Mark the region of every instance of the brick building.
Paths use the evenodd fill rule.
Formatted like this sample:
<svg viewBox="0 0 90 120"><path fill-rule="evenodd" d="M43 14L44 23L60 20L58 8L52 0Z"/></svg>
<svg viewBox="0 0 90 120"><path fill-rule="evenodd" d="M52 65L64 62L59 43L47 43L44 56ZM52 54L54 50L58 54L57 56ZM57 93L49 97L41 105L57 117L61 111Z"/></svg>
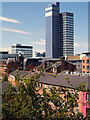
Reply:
<svg viewBox="0 0 90 120"><path fill-rule="evenodd" d="M6 61L0 61L0 77L3 77L7 72L7 66L5 62Z"/></svg>
<svg viewBox="0 0 90 120"><path fill-rule="evenodd" d="M62 75L58 74L57 76L53 76L53 74L44 73L44 76L41 76L39 79L39 83L37 87L40 86L41 88L39 92L41 95L43 92L42 88L46 88L46 89L49 93L50 88L54 87L58 88L60 84L62 87L63 88L68 88L68 89L73 95L74 91L74 88L78 86L80 84L82 84L82 82L86 82L85 87L88 88L89 86L89 80L90 78L89 78L85 76L68 75ZM87 111L87 109L90 110L90 106L89 105L85 105L88 100L87 101L87 97L82 95L83 94L87 94L87 93L82 91L78 92L77 90L79 99L78 102L77 100L78 104L76 108L75 109L76 114L78 112L82 112L85 117L86 117ZM23 76L28 78L32 76L30 75L36 73L34 72L32 73L24 71L19 71L20 76L22 76L19 78L23 78ZM15 81L15 77L17 74L17 72L14 72L10 74L8 78L9 81L12 82L13 85L16 85ZM68 83L68 79L70 81L71 85ZM83 109L84 107L84 111Z"/></svg>
<svg viewBox="0 0 90 120"><path fill-rule="evenodd" d="M86 52L88 53L82 53L86 55L82 58L82 73L87 74L89 74L90 72L90 52Z"/></svg>
<svg viewBox="0 0 90 120"><path fill-rule="evenodd" d="M9 74L17 69L18 67L16 63L17 62L12 61L8 63L7 66L7 73Z"/></svg>
<svg viewBox="0 0 90 120"><path fill-rule="evenodd" d="M73 65L72 63L65 61L58 61L60 62L56 62L51 64L46 68L46 72L60 73L61 72L65 70L67 70L71 72L74 72L76 69L76 65Z"/></svg>

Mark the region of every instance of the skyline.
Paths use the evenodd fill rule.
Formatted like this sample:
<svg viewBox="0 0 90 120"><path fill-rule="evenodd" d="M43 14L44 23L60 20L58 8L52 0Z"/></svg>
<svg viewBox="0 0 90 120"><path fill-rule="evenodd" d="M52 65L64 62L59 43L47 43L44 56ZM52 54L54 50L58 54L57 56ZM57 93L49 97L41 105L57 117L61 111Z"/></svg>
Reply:
<svg viewBox="0 0 90 120"><path fill-rule="evenodd" d="M35 51L45 51L45 6L46 8L49 3L50 2L31 2L27 3L27 2L7 3L3 2L5 3L2 3L2 16L0 16L0 21L2 18L2 37L3 41L2 46L3 44L3 49L6 48L10 47L11 45L19 43L23 45L33 45L35 49ZM74 25L75 29L74 34L74 39L76 46L76 53L82 52L86 52L88 49L88 2L80 2L82 3L74 2L76 3L70 2L60 2L60 12L73 12L74 14L74 21L75 21ZM26 42L27 40L27 44ZM84 8L86 9L83 9Z"/></svg>

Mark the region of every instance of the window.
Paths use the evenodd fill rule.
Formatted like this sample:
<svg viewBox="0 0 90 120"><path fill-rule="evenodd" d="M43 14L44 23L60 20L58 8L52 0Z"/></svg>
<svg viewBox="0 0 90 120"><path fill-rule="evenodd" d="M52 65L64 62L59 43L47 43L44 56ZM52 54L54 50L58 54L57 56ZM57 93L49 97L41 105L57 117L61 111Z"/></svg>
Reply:
<svg viewBox="0 0 90 120"><path fill-rule="evenodd" d="M11 70L10 68L10 72L13 72L14 71L13 67Z"/></svg>
<svg viewBox="0 0 90 120"><path fill-rule="evenodd" d="M88 102L88 93L86 93L86 99Z"/></svg>
<svg viewBox="0 0 90 120"><path fill-rule="evenodd" d="M89 66L87 66L87 69L89 69Z"/></svg>
<svg viewBox="0 0 90 120"><path fill-rule="evenodd" d="M7 69L5 69L5 72L7 72Z"/></svg>
<svg viewBox="0 0 90 120"><path fill-rule="evenodd" d="M77 66L80 67L80 65Z"/></svg>
<svg viewBox="0 0 90 120"><path fill-rule="evenodd" d="M80 112L79 111L79 106L77 104L76 109L76 113Z"/></svg>
<svg viewBox="0 0 90 120"><path fill-rule="evenodd" d="M80 92L76 91L77 95L79 95L79 93Z"/></svg>
<svg viewBox="0 0 90 120"><path fill-rule="evenodd" d="M74 92L72 89L71 92L72 96Z"/></svg>
<svg viewBox="0 0 90 120"><path fill-rule="evenodd" d="M90 94L86 93L86 100L89 101L90 101Z"/></svg>
<svg viewBox="0 0 90 120"><path fill-rule="evenodd" d="M46 84L45 87L46 89Z"/></svg>
<svg viewBox="0 0 90 120"><path fill-rule="evenodd" d="M68 88L68 92L69 94L69 90Z"/></svg>
<svg viewBox="0 0 90 120"><path fill-rule="evenodd" d="M82 72L85 73L85 71Z"/></svg>
<svg viewBox="0 0 90 120"><path fill-rule="evenodd" d="M38 87L40 87L39 83L38 82Z"/></svg>
<svg viewBox="0 0 90 120"><path fill-rule="evenodd" d="M52 85L50 85L50 88L52 88Z"/></svg>
<svg viewBox="0 0 90 120"><path fill-rule="evenodd" d="M83 69L85 69L85 66L83 66Z"/></svg>
<svg viewBox="0 0 90 120"><path fill-rule="evenodd" d="M41 86L42 88L42 83Z"/></svg>
<svg viewBox="0 0 90 120"><path fill-rule="evenodd" d="M85 60L83 60L83 63L85 63Z"/></svg>
<svg viewBox="0 0 90 120"><path fill-rule="evenodd" d="M48 86L48 91L49 89L49 84Z"/></svg>
<svg viewBox="0 0 90 120"><path fill-rule="evenodd" d="M87 63L89 63L89 60L87 60Z"/></svg>

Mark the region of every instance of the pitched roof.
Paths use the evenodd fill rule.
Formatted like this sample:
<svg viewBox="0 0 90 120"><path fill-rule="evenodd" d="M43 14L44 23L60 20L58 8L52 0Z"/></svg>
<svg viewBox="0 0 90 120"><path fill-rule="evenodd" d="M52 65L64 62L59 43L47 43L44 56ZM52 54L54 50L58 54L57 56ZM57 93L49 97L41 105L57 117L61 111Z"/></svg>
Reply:
<svg viewBox="0 0 90 120"><path fill-rule="evenodd" d="M26 76L26 75L31 73L31 71L27 71L21 70L17 71L19 70L15 70L15 71L9 74L10 75L14 76L15 78L19 73L19 77L22 78Z"/></svg>
<svg viewBox="0 0 90 120"><path fill-rule="evenodd" d="M73 88L78 85L82 84L82 82L85 82L86 83L85 87L87 88L90 87L90 85L89 87L90 83L89 85L90 81L89 83L90 79L89 81L90 77L83 76L71 75L61 75L59 74L55 77L51 75L45 74L45 76L41 76L40 79L39 83L40 82L41 83L54 85L59 86L60 85L66 87L70 87L71 88L72 87ZM67 82L70 81L71 85ZM68 78L68 80L64 79L67 78Z"/></svg>
<svg viewBox="0 0 90 120"><path fill-rule="evenodd" d="M47 84L50 85L59 86L60 85L64 87L73 88L78 85L82 84L82 82L85 82L86 83L85 87L88 88L90 88L90 77L86 76L72 75L64 75L58 74L56 77L51 74L46 73L45 72L43 77L42 75L39 79L39 83ZM25 77L31 77L31 75L32 71L19 71L18 74L20 74L19 78L20 77L22 78ZM9 75L17 76L17 73L15 70L14 72ZM67 82L70 81L71 85Z"/></svg>

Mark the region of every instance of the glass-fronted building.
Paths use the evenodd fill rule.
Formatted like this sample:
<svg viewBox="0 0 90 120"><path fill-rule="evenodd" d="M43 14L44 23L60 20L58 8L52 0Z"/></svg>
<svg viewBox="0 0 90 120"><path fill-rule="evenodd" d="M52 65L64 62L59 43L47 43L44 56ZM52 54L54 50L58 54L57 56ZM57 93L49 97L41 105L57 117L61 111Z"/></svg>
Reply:
<svg viewBox="0 0 90 120"><path fill-rule="evenodd" d="M19 52L23 53L25 59L26 58L32 58L33 56L33 46L23 46L20 44L16 44L12 45L11 49L13 50L11 51L13 55L14 54L18 54Z"/></svg>
<svg viewBox="0 0 90 120"><path fill-rule="evenodd" d="M65 12L63 13L61 13L60 16L60 40L59 38L60 42L60 46L59 49L60 53L59 56L64 55L62 56L69 55L74 55L74 24L73 20L74 22L73 17L73 13Z"/></svg>
<svg viewBox="0 0 90 120"><path fill-rule="evenodd" d="M59 54L59 49L58 51L59 47L59 4L57 1L56 4L52 4L48 5L48 6L45 10L46 24L46 57L51 58L58 58Z"/></svg>
<svg viewBox="0 0 90 120"><path fill-rule="evenodd" d="M49 58L57 58L62 57L68 55L73 55L74 53L74 22L73 17L74 19L73 15L74 17L73 13L66 12L62 13L59 12L59 4L57 1L55 4L51 4L47 6L45 10L46 24L46 57Z"/></svg>

